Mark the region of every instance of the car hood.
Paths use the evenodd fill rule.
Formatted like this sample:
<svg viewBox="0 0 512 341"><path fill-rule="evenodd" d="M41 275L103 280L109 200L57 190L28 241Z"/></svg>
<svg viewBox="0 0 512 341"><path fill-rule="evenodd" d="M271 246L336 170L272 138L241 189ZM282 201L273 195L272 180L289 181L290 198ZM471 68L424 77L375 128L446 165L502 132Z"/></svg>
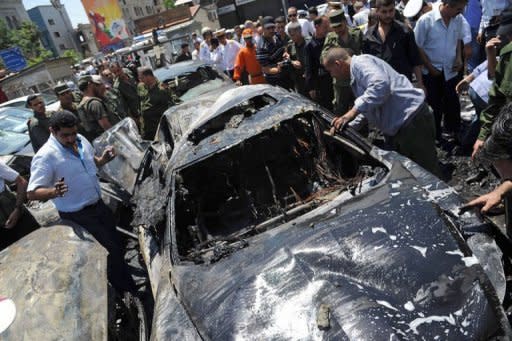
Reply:
<svg viewBox="0 0 512 341"><path fill-rule="evenodd" d="M330 203L276 228L248 239L248 246L212 264L206 265L178 265L172 271L171 276L181 301L202 337L214 339L254 339L256 334L261 339L355 339L368 340L410 337L432 339L487 339L494 335L510 335L510 328L492 285L460 234L444 217L442 211L432 201L432 195L400 164L394 164L387 181L364 193L347 200L339 197ZM318 319L327 308L329 328L319 329Z"/></svg>

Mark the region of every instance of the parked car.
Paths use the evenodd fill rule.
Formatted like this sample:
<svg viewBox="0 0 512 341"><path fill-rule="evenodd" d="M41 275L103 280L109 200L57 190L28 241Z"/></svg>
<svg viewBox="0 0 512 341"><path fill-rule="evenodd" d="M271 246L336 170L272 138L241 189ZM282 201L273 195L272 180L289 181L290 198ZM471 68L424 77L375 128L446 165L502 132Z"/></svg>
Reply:
<svg viewBox="0 0 512 341"><path fill-rule="evenodd" d="M33 154L33 150L30 143L30 139L28 134L9 131L0 130L0 155L8 155L17 153L28 154Z"/></svg>
<svg viewBox="0 0 512 341"><path fill-rule="evenodd" d="M22 109L11 107L4 107L0 109L0 130L20 133L24 133L28 132L28 120L33 117L33 112L30 110Z"/></svg>
<svg viewBox="0 0 512 341"><path fill-rule="evenodd" d="M60 102L55 94L51 93L38 93L37 95L42 96L44 101L45 101L46 111L50 112L51 111L57 111L60 106ZM8 101L0 104L0 108L3 107L7 107L26 108L26 101L29 95L25 95L27 96L22 96Z"/></svg>
<svg viewBox="0 0 512 341"><path fill-rule="evenodd" d="M152 339L164 340L289 339L375 340L380 339L510 339L512 332L503 307L506 285L501 251L493 238L497 230L472 213L457 214L462 200L452 188L405 157L370 145L350 128L332 136L329 131L332 114L300 95L267 84L225 90L211 105L200 106L181 123L177 134L172 131L176 122L163 117L157 140L146 151L140 166L133 169L136 181L125 184L135 206L132 225L138 229L140 245L150 278L155 302L152 327ZM186 103L172 108L177 113Z"/></svg>
<svg viewBox="0 0 512 341"><path fill-rule="evenodd" d="M174 89L180 99L185 102L194 99L203 94L213 91L217 93L221 93L222 89L234 87L234 83L223 73L212 67L200 61L185 61L165 66L156 70L155 69L154 74L160 82L166 83Z"/></svg>

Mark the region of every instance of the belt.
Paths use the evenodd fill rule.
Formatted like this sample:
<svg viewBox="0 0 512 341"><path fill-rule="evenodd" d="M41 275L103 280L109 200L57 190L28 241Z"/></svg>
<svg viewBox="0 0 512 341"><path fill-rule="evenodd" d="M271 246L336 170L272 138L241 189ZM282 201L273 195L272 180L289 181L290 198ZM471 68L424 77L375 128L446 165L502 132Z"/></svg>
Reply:
<svg viewBox="0 0 512 341"><path fill-rule="evenodd" d="M102 201L101 199L100 199L96 201L96 202L83 207L84 208L79 209L78 211L68 212L59 211L59 215L63 214L66 215L72 214L87 210L96 208Z"/></svg>

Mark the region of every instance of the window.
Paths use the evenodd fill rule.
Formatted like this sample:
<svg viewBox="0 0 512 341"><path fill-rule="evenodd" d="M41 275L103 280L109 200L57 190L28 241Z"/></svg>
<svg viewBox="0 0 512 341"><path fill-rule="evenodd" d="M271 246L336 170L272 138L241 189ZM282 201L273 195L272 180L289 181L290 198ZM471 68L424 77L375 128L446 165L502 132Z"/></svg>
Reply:
<svg viewBox="0 0 512 341"><path fill-rule="evenodd" d="M153 10L151 6L146 6L146 11L148 15L153 13Z"/></svg>
<svg viewBox="0 0 512 341"><path fill-rule="evenodd" d="M55 26L55 21L52 19L48 19L48 24L53 26L54 24Z"/></svg>
<svg viewBox="0 0 512 341"><path fill-rule="evenodd" d="M64 44L60 44L59 47L59 49L63 51L67 49L66 48Z"/></svg>
<svg viewBox="0 0 512 341"><path fill-rule="evenodd" d="M16 17L14 16L12 16L12 20L13 24L17 29L21 27L20 26L18 21Z"/></svg>
<svg viewBox="0 0 512 341"><path fill-rule="evenodd" d="M58 32L54 32L54 36L58 38L61 37L60 33Z"/></svg>
<svg viewBox="0 0 512 341"><path fill-rule="evenodd" d="M157 6L159 5L159 1L157 0L153 0L154 5Z"/></svg>

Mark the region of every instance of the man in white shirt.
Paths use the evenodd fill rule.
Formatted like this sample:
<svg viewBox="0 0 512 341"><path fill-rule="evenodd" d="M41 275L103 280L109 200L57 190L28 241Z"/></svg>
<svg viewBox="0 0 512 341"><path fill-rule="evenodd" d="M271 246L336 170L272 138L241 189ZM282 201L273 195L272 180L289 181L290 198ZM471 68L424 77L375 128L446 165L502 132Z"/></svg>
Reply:
<svg viewBox="0 0 512 341"><path fill-rule="evenodd" d="M109 253L108 260L108 278L117 289L131 291L135 289L135 285L127 270L123 257L121 241L117 232L114 215L101 199L101 191L99 181L97 177L97 168L111 161L115 156L113 148L107 147L100 157L96 156L92 145L82 136L77 133L77 125L78 121L75 115L68 111L62 110L53 114L50 121L51 136L34 157L31 164L31 175L27 192L29 200L52 200L62 219L69 220L81 226L91 233L102 246L106 248Z"/></svg>
<svg viewBox="0 0 512 341"><path fill-rule="evenodd" d="M458 59L457 47L465 38L465 25L461 14L467 4L467 0L443 0L439 6L433 6L432 10L419 18L414 30L416 40L424 65L424 84L427 90L427 101L433 110L436 123L436 136L439 141L441 137L441 124L444 110L444 128L449 135L456 137L460 130L461 123L459 98L455 90L456 85L460 79L458 75L463 66Z"/></svg>
<svg viewBox="0 0 512 341"><path fill-rule="evenodd" d="M191 54L192 58L192 60L197 60L199 59L199 55L201 42L198 40L194 40L193 45L194 45L194 49Z"/></svg>
<svg viewBox="0 0 512 341"><path fill-rule="evenodd" d="M288 28L291 22L292 23L297 22L301 25L302 35L304 37L312 37L314 34L314 28L310 23L308 20L300 18L299 20L298 16L297 9L296 7L290 7L288 10L288 17L289 23L285 26L285 31L288 35Z"/></svg>
<svg viewBox="0 0 512 341"><path fill-rule="evenodd" d="M203 40L200 45L199 55L199 59L205 63L210 65L214 63L212 62L211 57L211 40L213 35L212 30L208 27L204 27L202 31Z"/></svg>
<svg viewBox="0 0 512 341"><path fill-rule="evenodd" d="M229 77L233 79L234 67L235 61L238 53L241 47L241 46L238 42L226 38L225 29L220 29L214 33L219 41L220 46L223 50L223 62L224 70Z"/></svg>

